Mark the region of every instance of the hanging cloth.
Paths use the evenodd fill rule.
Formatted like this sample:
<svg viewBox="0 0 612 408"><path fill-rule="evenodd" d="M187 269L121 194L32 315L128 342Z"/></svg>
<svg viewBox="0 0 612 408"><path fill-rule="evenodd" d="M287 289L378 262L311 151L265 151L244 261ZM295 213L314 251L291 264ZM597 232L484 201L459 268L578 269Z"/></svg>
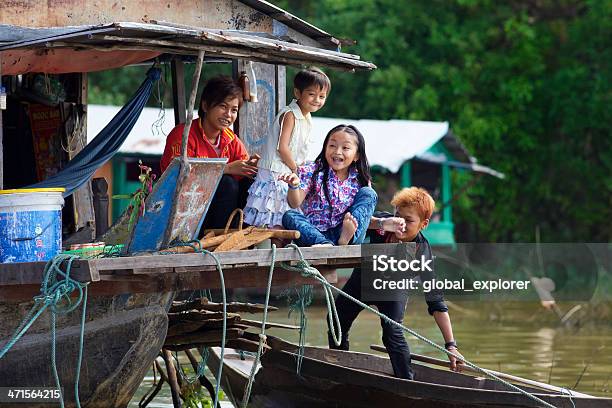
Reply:
<svg viewBox="0 0 612 408"><path fill-rule="evenodd" d="M92 178L94 172L110 159L117 151L125 140L135 124L152 92L153 84L162 76L159 68L153 67L146 73L146 78L137 91L129 101L85 148L78 153L60 172L43 181L23 188L34 188L65 187L64 197L67 197Z"/></svg>

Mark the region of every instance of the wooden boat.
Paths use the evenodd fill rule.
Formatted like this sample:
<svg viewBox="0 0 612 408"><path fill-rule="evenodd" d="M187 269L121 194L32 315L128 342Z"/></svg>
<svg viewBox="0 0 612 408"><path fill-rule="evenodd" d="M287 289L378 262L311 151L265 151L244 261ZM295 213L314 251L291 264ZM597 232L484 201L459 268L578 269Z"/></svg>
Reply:
<svg viewBox="0 0 612 408"><path fill-rule="evenodd" d="M149 367L163 345L168 325L167 309L172 301L173 293L167 292L158 294L124 295L109 297L93 297L88 300L85 328L83 356L79 381L80 402L83 407L126 407L139 386ZM49 313L44 313L27 332L0 361L0 387L56 387L51 368L51 335L49 331ZM56 359L58 372L63 389L66 406L74 406L75 398L74 387L79 343L81 308L71 314L58 316L57 321ZM32 303L0 303L0 333L1 345L12 335L16 327L31 307ZM57 401L44 406L59 406ZM26 406L22 403L15 406Z"/></svg>
<svg viewBox="0 0 612 408"><path fill-rule="evenodd" d="M433 368L414 363L415 381L395 378L388 358L372 354L334 350L316 347L305 347L300 374L296 374L297 355L295 346L268 336L268 344L272 346L262 357L254 382L249 407L281 407L285 408L314 407L438 407L442 408L473 407L540 407L537 402L517 392L508 391L507 387L497 381ZM242 356L235 350L227 349L224 360L222 387L232 402L237 406L242 403L243 394L254 360L253 356ZM558 408L567 407L585 408L612 407L612 399L592 397L569 397L534 388L520 387ZM218 371L220 349L214 348L208 361L214 374Z"/></svg>

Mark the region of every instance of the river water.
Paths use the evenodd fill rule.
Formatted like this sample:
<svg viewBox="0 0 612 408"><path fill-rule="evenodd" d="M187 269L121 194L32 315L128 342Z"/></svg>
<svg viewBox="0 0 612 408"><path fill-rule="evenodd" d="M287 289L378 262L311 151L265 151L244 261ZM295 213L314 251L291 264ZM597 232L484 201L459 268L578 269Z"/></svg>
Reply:
<svg viewBox="0 0 612 408"><path fill-rule="evenodd" d="M534 302L501 303L491 301L471 302L463 301L451 305L450 312L456 339L462 353L466 358L479 366L595 395L612 397L612 322L599 317L598 323L594 323L592 316L575 313L571 325L563 327L555 315ZM379 318L364 310L356 321L350 333L351 350L369 352L370 344L382 344ZM403 324L440 344L443 340L433 318L428 315L425 302L421 299L410 299ZM325 316L327 311L325 306L313 305L307 310L307 345L327 345ZM442 354L416 338L407 335L412 352L439 358L446 358ZM284 307L269 314L268 320L283 323L298 324L297 314L288 317L288 309ZM172 407L169 389L166 385L149 407L153 408ZM270 329L266 332L297 343L297 333L291 330ZM139 399L151 386L149 374L129 406L137 408ZM559 304L561 311L567 312L574 304ZM259 315L245 315L245 318L258 319ZM275 304L282 305L282 300L275 300ZM232 407L227 401L225 407Z"/></svg>

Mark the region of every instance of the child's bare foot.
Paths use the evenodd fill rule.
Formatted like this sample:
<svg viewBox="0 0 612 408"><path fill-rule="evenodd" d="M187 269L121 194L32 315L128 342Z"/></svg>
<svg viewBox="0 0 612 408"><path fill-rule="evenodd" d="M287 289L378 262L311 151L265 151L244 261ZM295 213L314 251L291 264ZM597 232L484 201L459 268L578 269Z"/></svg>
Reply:
<svg viewBox="0 0 612 408"><path fill-rule="evenodd" d="M358 223L354 216L348 211L345 215L343 222L340 236L338 240L338 245L347 245L353 237L358 227Z"/></svg>

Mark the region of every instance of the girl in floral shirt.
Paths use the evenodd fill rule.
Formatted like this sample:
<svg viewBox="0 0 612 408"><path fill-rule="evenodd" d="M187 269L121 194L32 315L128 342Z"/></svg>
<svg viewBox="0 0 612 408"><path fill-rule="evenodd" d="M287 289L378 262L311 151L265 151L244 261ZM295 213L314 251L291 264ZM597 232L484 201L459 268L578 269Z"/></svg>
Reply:
<svg viewBox="0 0 612 408"><path fill-rule="evenodd" d="M314 163L310 163L298 168L297 173L283 174L278 178L289 185L287 200L292 209L285 213L282 221L285 228L299 231L301 235L298 244L302 246L358 244L362 243L377 202L376 192L370 187L370 171L365 149L365 142L361 133L353 125L339 125L330 130L325 139L323 148Z"/></svg>

